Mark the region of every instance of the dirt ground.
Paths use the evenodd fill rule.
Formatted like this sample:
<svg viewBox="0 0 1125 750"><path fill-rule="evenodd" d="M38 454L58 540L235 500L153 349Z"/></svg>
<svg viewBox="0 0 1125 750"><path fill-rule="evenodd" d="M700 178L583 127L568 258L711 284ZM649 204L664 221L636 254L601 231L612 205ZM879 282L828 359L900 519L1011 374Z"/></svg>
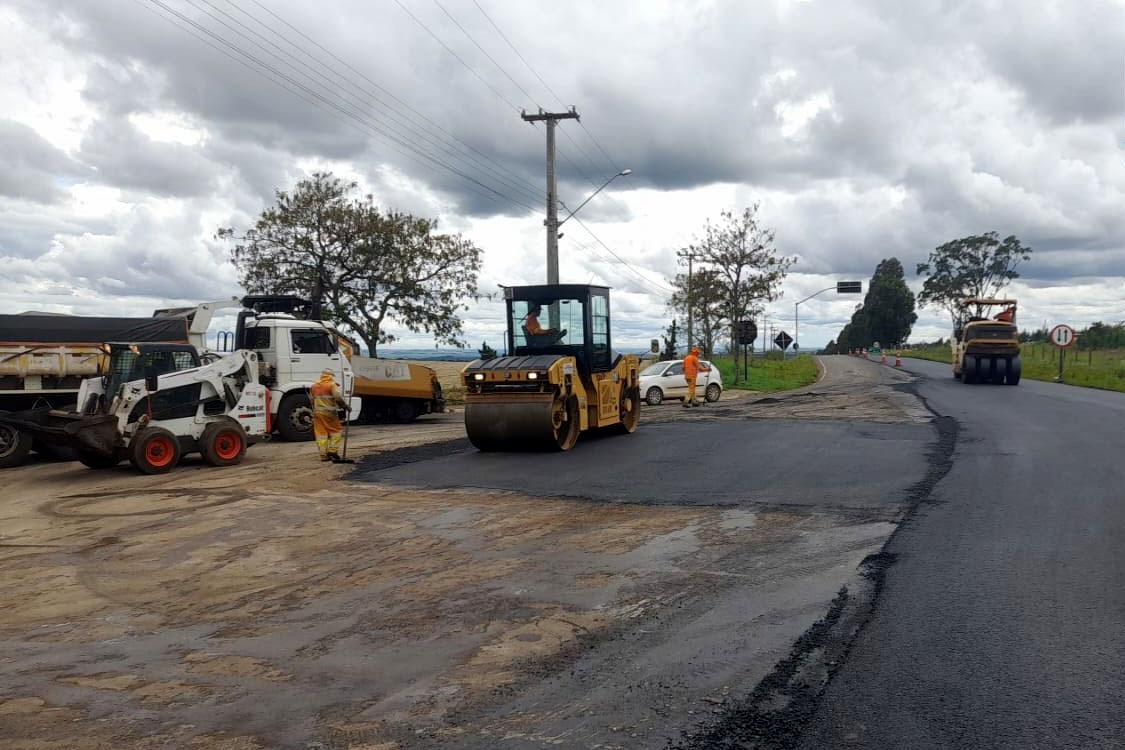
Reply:
<svg viewBox="0 0 1125 750"><path fill-rule="evenodd" d="M17 750L187 747L214 750L297 748L373 750L432 746L465 733L464 717L527 684L527 676L556 673L596 641L676 606L690 582L716 580L715 564L723 555L823 543L826 521L796 514L718 507L650 507L467 492L423 492L346 480L346 467L319 464L313 445L273 443L252 447L243 466L214 470L191 457L166 477L143 477L126 465L97 473L74 463L43 463L5 471L0 525L0 747ZM697 411L668 406L645 411L645 419L727 419L772 416L914 421L918 407L893 388L900 374L888 371L875 378L847 358L832 358L823 382L787 397L740 396ZM406 425L353 428L348 451L357 457L464 437L460 414L450 413ZM851 569L890 527L891 517L858 524L825 565ZM496 725L489 736L527 736L518 725Z"/></svg>

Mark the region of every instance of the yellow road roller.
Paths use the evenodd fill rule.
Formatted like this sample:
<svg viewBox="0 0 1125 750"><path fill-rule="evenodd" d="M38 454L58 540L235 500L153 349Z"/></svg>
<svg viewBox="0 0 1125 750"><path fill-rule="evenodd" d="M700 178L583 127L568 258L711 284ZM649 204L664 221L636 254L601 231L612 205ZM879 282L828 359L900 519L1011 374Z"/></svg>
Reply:
<svg viewBox="0 0 1125 750"><path fill-rule="evenodd" d="M639 423L639 357L612 353L609 288L589 285L560 284L504 288L507 322L507 356L473 361L461 372L465 388L465 422L469 440L481 451L546 450L570 450L584 431L599 428L632 434Z"/></svg>

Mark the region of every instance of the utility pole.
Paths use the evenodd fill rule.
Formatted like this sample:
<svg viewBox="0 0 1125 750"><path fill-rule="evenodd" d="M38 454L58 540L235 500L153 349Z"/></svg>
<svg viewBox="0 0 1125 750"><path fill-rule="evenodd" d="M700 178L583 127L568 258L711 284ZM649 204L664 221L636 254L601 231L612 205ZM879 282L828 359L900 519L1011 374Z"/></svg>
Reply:
<svg viewBox="0 0 1125 750"><path fill-rule="evenodd" d="M690 352L693 344L693 309L694 297L693 274L693 260L698 257L705 257L701 254L693 253L689 248L678 252L678 257L687 259L688 263L688 269L687 292L686 296L688 312L687 333L687 351Z"/></svg>
<svg viewBox="0 0 1125 750"><path fill-rule="evenodd" d="M547 216L546 220L547 280L548 285L557 285L559 280L558 233L558 208L555 163L555 130L560 119L580 119L575 107L571 107L568 112L558 113L545 112L541 108L538 114L529 114L525 111L521 111L521 117L524 121L533 123L539 121L546 122L546 152ZM550 306L549 310L550 328L559 329L559 309L557 303Z"/></svg>

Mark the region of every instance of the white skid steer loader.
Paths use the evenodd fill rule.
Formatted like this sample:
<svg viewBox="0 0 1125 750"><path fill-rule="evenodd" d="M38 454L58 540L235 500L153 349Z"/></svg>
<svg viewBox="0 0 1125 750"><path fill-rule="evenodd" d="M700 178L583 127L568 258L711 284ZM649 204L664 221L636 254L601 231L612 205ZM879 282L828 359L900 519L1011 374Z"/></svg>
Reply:
<svg viewBox="0 0 1125 750"><path fill-rule="evenodd" d="M107 343L110 360L108 375L83 381L79 391L79 412L41 411L34 416L34 422L20 420L19 428L27 430L44 442L71 448L82 463L91 468L111 468L127 458L140 471L147 474L165 473L174 467L185 453L200 452L206 462L217 467L240 464L249 445L269 437L268 389L259 383L257 353L241 349L202 366L196 349L188 344L151 344Z"/></svg>

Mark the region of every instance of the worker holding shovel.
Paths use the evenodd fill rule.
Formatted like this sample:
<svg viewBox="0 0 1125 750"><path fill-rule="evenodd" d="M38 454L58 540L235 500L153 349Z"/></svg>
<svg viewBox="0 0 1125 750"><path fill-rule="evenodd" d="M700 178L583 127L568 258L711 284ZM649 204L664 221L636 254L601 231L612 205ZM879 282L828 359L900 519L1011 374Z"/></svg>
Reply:
<svg viewBox="0 0 1125 750"><path fill-rule="evenodd" d="M329 369L325 369L317 383L310 387L309 392L313 407L313 427L321 462L339 462L343 460L340 454L343 429L339 415L339 410L350 411L350 407L335 379L335 373Z"/></svg>

